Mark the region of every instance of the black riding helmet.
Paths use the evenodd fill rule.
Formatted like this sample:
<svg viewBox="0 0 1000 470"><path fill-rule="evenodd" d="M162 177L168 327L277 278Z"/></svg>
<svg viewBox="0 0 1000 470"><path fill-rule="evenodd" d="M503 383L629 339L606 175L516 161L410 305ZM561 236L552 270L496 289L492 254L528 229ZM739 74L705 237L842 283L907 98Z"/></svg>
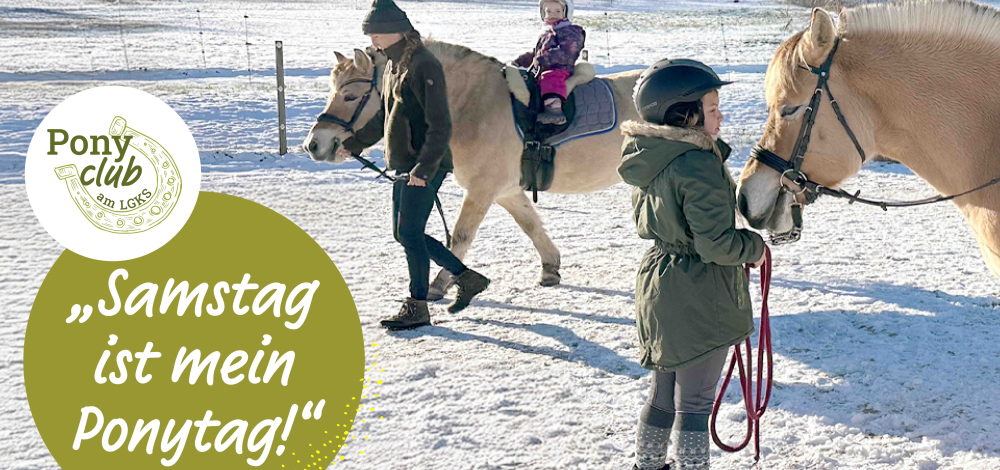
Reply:
<svg viewBox="0 0 1000 470"><path fill-rule="evenodd" d="M710 67L698 61L687 59L663 59L654 64L641 74L635 87L633 98L637 109L642 119L653 124L662 125L667 111L673 104L698 101L707 93L733 82L722 81Z"/></svg>

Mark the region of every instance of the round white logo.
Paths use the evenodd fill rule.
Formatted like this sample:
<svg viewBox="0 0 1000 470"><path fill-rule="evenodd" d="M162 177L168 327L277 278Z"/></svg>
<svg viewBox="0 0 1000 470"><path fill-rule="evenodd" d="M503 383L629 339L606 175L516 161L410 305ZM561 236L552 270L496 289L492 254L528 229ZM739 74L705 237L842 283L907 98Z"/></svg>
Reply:
<svg viewBox="0 0 1000 470"><path fill-rule="evenodd" d="M155 251L175 236L188 220L198 198L201 177L200 158L192 135L180 116L161 100L143 91L127 87L109 86L90 89L69 97L49 113L36 131L30 144L25 167L25 181L30 204L43 227L66 248L83 256L104 261L120 261L136 258Z"/></svg>

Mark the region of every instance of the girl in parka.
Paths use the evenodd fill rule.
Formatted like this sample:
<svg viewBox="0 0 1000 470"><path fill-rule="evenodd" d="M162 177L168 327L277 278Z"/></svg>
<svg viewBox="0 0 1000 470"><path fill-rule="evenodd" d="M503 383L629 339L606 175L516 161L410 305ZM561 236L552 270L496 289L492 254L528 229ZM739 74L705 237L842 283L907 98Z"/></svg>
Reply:
<svg viewBox="0 0 1000 470"><path fill-rule="evenodd" d="M537 119L540 123L559 125L565 124L567 119L562 110L563 103L567 97L566 80L573 74L575 63L585 43L585 32L582 27L571 24L573 9L572 0L540 0L539 5L541 16L546 26L533 51L523 54L514 61L516 66L528 68L535 74L545 108Z"/></svg>
<svg viewBox="0 0 1000 470"><path fill-rule="evenodd" d="M373 46L383 51L389 59L389 67L384 76L383 107L370 122L343 143L343 151L355 154L385 138L385 159L388 169L397 171L393 191L393 236L404 248L410 276L410 297L406 299L397 315L381 322L388 329L408 329L430 324L427 296L429 288L429 261L433 260L455 276L459 294L447 310L454 313L467 307L474 296L487 288L489 279L467 267L439 241L425 234L425 227L439 189L446 175L453 167L449 142L452 130L445 77L441 63L425 47L403 11L391 0L375 0L362 26L363 33L371 37Z"/></svg>
<svg viewBox="0 0 1000 470"><path fill-rule="evenodd" d="M634 470L709 469L709 439L708 424L720 375L730 347L753 333L753 324L747 277L742 265L752 263L755 267L763 263L765 246L759 234L735 228L735 185L725 164L731 148L717 138L723 117L719 110L718 88L729 83L721 81L711 68L692 60L661 60L641 74L633 96L643 122L623 122L623 160L618 170L624 181L635 187L631 198L639 237L654 240L654 245L645 255L638 270L635 300L642 366L652 370L650 396L639 415ZM672 444L676 460L667 463L668 448Z"/></svg>

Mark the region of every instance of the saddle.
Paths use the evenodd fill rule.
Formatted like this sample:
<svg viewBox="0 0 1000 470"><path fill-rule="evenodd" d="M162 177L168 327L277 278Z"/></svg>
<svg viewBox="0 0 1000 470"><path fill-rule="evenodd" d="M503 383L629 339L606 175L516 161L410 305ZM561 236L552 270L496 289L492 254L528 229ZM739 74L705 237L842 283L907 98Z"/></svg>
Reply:
<svg viewBox="0 0 1000 470"><path fill-rule="evenodd" d="M554 173L554 160L557 146L576 139L611 131L617 124L617 112L613 91L609 82L603 79L595 79L594 66L586 62L577 62L573 75L567 81L568 98L562 106L568 121L562 125L539 124L536 119L544 107L535 79L529 72L509 65L504 70L510 91L516 129L523 142L520 185L523 189L532 192L533 201L537 203L537 192L550 189Z"/></svg>

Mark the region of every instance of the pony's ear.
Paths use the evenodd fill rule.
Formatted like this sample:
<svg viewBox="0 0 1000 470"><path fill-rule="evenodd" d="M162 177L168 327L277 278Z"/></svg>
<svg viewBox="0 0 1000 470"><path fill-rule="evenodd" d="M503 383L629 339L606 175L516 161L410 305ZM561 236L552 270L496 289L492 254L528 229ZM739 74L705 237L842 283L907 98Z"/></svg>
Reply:
<svg viewBox="0 0 1000 470"><path fill-rule="evenodd" d="M340 53L335 51L335 56L337 60L338 64L344 63L345 62L349 60L345 57L345 56Z"/></svg>
<svg viewBox="0 0 1000 470"><path fill-rule="evenodd" d="M368 46L365 50L368 55L372 58L374 65L379 66L384 66L388 59L384 53L373 46Z"/></svg>
<svg viewBox="0 0 1000 470"><path fill-rule="evenodd" d="M802 56L811 66L819 66L827 57L833 46L836 36L836 29L831 14L820 8L815 8L812 13L811 23L800 44Z"/></svg>
<svg viewBox="0 0 1000 470"><path fill-rule="evenodd" d="M360 70L367 71L372 70L373 64L371 57L364 51L359 49L354 49L354 63L356 68Z"/></svg>

